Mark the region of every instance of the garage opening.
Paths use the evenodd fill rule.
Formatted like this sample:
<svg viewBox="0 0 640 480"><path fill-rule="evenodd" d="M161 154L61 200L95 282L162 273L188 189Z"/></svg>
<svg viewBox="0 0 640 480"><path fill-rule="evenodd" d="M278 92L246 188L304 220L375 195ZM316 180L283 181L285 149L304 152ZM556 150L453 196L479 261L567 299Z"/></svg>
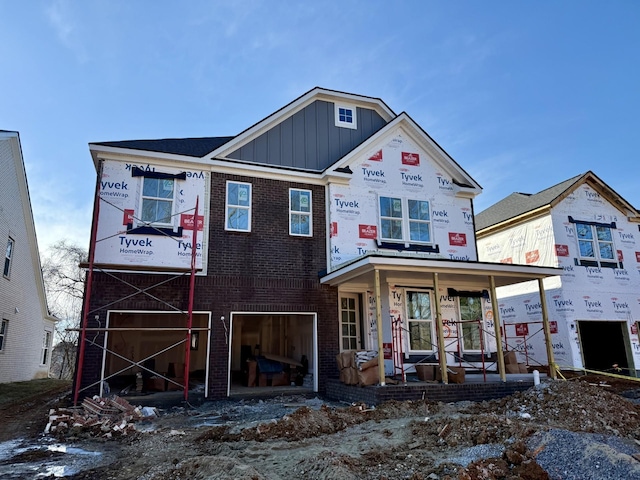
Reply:
<svg viewBox="0 0 640 480"><path fill-rule="evenodd" d="M256 396L285 393L303 393L317 391L317 355L316 314L275 314L231 313L231 338L229 368L229 396Z"/></svg>
<svg viewBox="0 0 640 480"><path fill-rule="evenodd" d="M187 318L185 313L112 311L108 316L108 323L105 336L101 393L107 386L110 392L122 396L151 395L163 392L184 392L185 379ZM210 313L193 313L192 330L189 354L189 391L206 396L207 389Z"/></svg>
<svg viewBox="0 0 640 480"><path fill-rule="evenodd" d="M594 370L605 371L613 371L616 365L623 370L623 374L628 374L628 358L630 354L628 343L628 339L625 339L626 329L626 322L610 321L579 321L578 326L584 364L585 368Z"/></svg>

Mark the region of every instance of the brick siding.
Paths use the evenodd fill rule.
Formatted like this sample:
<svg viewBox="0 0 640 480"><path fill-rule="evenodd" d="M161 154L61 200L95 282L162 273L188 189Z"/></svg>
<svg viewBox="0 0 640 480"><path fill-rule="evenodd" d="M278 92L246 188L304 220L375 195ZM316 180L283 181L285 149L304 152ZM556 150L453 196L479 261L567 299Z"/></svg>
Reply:
<svg viewBox="0 0 640 480"><path fill-rule="evenodd" d="M320 393L324 392L327 378L335 373L335 356L339 350L339 327L337 307L337 289L319 284L318 272L326 268L326 249L325 190L323 186L308 186L303 184L212 173L211 179L211 199L209 213L208 267L206 276L196 276L194 310L212 312L209 399L224 398L227 393L228 357L229 348L225 340L225 329L219 318L224 315L227 327L231 312L303 312L318 313L318 376ZM134 273L116 273L115 278L100 272L94 272L89 327L105 326L106 309L131 310L168 310L168 306L147 295L139 294L126 298L136 290L118 279L145 289L164 280L168 282L148 290L152 295L186 311L188 307L189 277L185 275L168 281L169 276ZM250 233L224 231L226 180L252 183L252 228ZM297 237L289 235L289 188L312 189L313 237ZM98 381L101 367L102 349L87 344L82 386ZM99 387L95 386L82 394L94 394ZM103 334L96 337L96 343L102 344Z"/></svg>

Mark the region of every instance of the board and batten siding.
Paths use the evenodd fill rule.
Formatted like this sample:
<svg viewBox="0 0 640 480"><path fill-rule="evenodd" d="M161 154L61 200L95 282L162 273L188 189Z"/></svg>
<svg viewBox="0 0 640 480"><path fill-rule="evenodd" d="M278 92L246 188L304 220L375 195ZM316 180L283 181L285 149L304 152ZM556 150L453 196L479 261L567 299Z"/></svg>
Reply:
<svg viewBox="0 0 640 480"><path fill-rule="evenodd" d="M32 224L31 209L28 199L26 181L17 134L12 136L0 133L0 246L3 267L8 237L15 241L9 278L0 275L0 317L9 322L4 340L3 349L0 353L0 383L31 380L48 376L51 352L50 347L48 364L42 365L42 344L45 331L50 331L53 339L54 323L46 318L48 313L44 311L42 305L47 304L40 298L41 292L37 283L42 281L36 274L35 264L39 265L39 260L32 258L32 251L37 251L35 235L27 225ZM22 205L26 196L27 204Z"/></svg>
<svg viewBox="0 0 640 480"><path fill-rule="evenodd" d="M312 103L229 155L233 159L297 169L321 171L333 164L358 145L382 128L387 123L375 110L356 107L357 130L335 126L335 103L318 100Z"/></svg>

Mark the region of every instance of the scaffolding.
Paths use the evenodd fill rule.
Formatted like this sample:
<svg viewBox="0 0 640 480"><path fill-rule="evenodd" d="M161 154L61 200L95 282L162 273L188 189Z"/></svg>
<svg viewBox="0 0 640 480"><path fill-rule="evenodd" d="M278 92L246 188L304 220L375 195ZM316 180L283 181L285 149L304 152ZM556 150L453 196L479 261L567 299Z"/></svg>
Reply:
<svg viewBox="0 0 640 480"><path fill-rule="evenodd" d="M133 367L158 377L183 389L185 402L188 402L191 346L194 332L210 332L210 325L206 328L193 328L193 311L196 269L199 198L197 196L194 208L174 213L172 217L193 211L193 231L191 248L190 269L171 269L174 275L152 285L141 288L115 275L107 270L125 270L122 266L111 265L108 269L95 264L95 250L98 243L113 237L113 235L98 239L97 236L101 205L104 204L119 210L141 224L155 231L156 235L163 235L175 241L175 239L148 222L144 222L129 212L101 197L102 162L100 162L97 174L97 181L88 259L86 284L80 328L75 330L79 331L79 341L73 397L73 403L77 406L80 393L99 385L101 393L103 382ZM120 302L140 294L145 295L166 306L171 311L186 315L186 327L156 328L105 328L88 326L90 317L100 310L104 310ZM107 340L109 332L121 331L132 332L148 330L170 332L185 332L185 338L139 360L127 357L109 348ZM109 354L125 362L127 366L105 377L103 364L99 380L88 385L82 386L86 349L87 343L103 351L103 357ZM133 293L93 309L91 307L92 289L96 270L134 289ZM184 343L184 361L183 384L146 366L146 362L174 348L178 348ZM175 306L150 293L153 288L165 284L185 275L189 276L188 307L186 311ZM103 332L104 338L102 345L94 340ZM92 333L96 336L92 339L87 336Z"/></svg>
<svg viewBox="0 0 640 480"><path fill-rule="evenodd" d="M392 329L392 335L393 341L392 346L392 350L394 369L394 376L400 375L402 382L406 384L406 374L404 369L403 346L403 338L402 334L403 328L401 317L391 317Z"/></svg>

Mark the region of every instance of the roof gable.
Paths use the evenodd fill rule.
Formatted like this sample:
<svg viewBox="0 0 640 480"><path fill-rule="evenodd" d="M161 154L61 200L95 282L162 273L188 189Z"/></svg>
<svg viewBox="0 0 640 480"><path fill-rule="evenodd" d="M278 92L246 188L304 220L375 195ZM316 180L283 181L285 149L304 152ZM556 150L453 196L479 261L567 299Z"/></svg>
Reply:
<svg viewBox="0 0 640 480"><path fill-rule="evenodd" d="M619 195L591 171L585 173L578 175L539 192L535 194L528 194L515 192L486 209L475 215L476 231L480 231L527 214L531 214L545 207L552 208L582 185L586 184L593 188L603 197L628 217L637 217L638 213L636 209Z"/></svg>
<svg viewBox="0 0 640 480"><path fill-rule="evenodd" d="M459 195L472 197L482 192L482 187L406 113L403 112L393 120L326 170L326 175L334 175L345 176L345 171L349 171L349 165L360 156L370 149L385 136L391 132L400 128L413 141L424 149L440 169L453 179L455 191Z"/></svg>
<svg viewBox="0 0 640 480"><path fill-rule="evenodd" d="M10 150L10 156L14 163L15 179L17 183L20 196L20 204L22 208L22 216L28 240L29 255L33 272L33 278L36 284L35 287L38 293L38 299L44 319L52 321L58 320L50 315L48 306L41 265L34 220L30 199L28 184L19 133L12 131L0 130L0 140L8 141Z"/></svg>
<svg viewBox="0 0 640 480"><path fill-rule="evenodd" d="M228 143L215 150L211 155L212 159L223 159L315 171L321 171L376 132L395 116L394 112L380 99L324 89L316 87L277 111L245 130ZM356 109L358 124L356 129L335 127L335 105L348 105Z"/></svg>

